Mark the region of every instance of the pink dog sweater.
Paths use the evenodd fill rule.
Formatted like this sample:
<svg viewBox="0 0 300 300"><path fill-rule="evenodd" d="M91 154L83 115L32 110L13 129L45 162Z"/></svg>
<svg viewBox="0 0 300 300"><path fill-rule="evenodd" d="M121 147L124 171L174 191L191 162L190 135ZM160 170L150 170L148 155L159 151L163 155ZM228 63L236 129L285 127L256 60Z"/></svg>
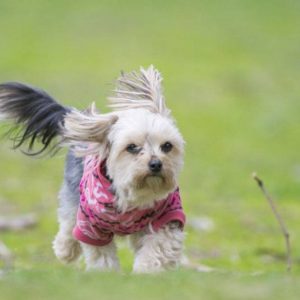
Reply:
<svg viewBox="0 0 300 300"><path fill-rule="evenodd" d="M156 201L152 208L142 209L133 209L122 213L118 211L116 204L117 198L110 191L111 182L106 178L106 173L105 160L99 165L97 158L88 156L85 161L83 175L80 184L80 204L77 215L77 221L73 233L74 238L85 243L98 246L103 246L108 244L112 241L114 234L123 235L134 233L143 230L148 226L149 230L157 231L170 221L179 221L183 229L185 221L185 216L182 208L180 195L178 187L174 192L170 193L166 199Z"/></svg>

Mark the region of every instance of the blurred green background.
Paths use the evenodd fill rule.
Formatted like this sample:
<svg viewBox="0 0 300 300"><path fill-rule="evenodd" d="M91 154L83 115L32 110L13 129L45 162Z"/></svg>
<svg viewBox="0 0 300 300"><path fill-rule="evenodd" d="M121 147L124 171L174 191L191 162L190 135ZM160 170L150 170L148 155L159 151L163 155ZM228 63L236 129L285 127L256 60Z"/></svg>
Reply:
<svg viewBox="0 0 300 300"><path fill-rule="evenodd" d="M190 221L187 225L186 254L194 266L201 264L214 268L214 272L206 273L185 269L153 276L130 276L133 258L124 241L119 242L123 274L85 274L80 266L61 266L52 254L51 243L57 229L56 218L57 196L63 173L64 150L52 159L31 159L12 149L9 141L0 140L0 216L10 216L34 212L40 220L36 228L22 232L3 232L0 238L15 254L14 269L0 279L0 299L79 299L98 295L105 299L118 299L122 297L133 299L299 299L300 289L300 208L299 204L300 186L300 103L299 99L300 91L300 2L295 0L242 1L226 0L215 1L203 0L187 1L171 0L135 1L97 0L76 1L0 0L0 81L20 81L43 88L62 103L82 109L95 100L99 109L106 111L106 100L120 71L129 71L153 64L163 73L166 100L186 141L186 164L180 180L185 210ZM268 205L251 177L254 170L262 177L274 198L291 235L293 269L291 275L286 275L284 239ZM5 133L5 126L0 129L0 133Z"/></svg>

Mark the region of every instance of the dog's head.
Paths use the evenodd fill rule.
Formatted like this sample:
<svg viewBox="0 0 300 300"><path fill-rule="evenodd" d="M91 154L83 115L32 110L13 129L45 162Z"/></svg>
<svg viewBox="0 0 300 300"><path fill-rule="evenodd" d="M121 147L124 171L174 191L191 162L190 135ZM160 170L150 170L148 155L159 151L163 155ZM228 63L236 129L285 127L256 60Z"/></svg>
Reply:
<svg viewBox="0 0 300 300"><path fill-rule="evenodd" d="M102 161L106 159L107 174L112 179L114 187L119 198L118 204L122 210L135 207L151 206L155 200L161 200L176 188L178 175L183 163L183 154L184 142L165 104L161 91L161 78L159 72L151 66L148 70L141 69L140 73L122 74L118 81L114 97L109 98L113 112L106 114L98 114L94 106L85 112L73 111L66 116L64 126L64 133L66 140L75 145L75 149L85 155L90 153L98 155Z"/></svg>
<svg viewBox="0 0 300 300"><path fill-rule="evenodd" d="M113 180L114 187L122 195L121 199L126 199L130 202L137 202L136 205L148 205L153 203L153 200L160 200L176 188L178 174L183 163L183 141L177 129L171 120L159 114L153 113L144 109L130 109L119 114L118 121L111 128L107 137L110 148L107 159L107 166L108 174ZM129 205L134 203L126 203Z"/></svg>

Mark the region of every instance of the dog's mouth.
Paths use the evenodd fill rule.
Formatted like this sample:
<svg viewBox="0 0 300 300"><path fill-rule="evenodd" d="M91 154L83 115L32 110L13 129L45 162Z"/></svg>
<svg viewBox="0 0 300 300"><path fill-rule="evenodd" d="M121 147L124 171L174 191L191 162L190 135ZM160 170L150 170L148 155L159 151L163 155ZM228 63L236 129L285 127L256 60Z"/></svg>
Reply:
<svg viewBox="0 0 300 300"><path fill-rule="evenodd" d="M148 174L144 177L147 178L151 177L149 178L153 177L158 178L162 178L163 179L164 178L162 174L160 172L159 174L155 173L152 173Z"/></svg>
<svg viewBox="0 0 300 300"><path fill-rule="evenodd" d="M163 174L161 173L163 172L149 172L149 173L145 175L144 179L146 182L149 178L151 181L151 179L164 181L164 177L165 178Z"/></svg>

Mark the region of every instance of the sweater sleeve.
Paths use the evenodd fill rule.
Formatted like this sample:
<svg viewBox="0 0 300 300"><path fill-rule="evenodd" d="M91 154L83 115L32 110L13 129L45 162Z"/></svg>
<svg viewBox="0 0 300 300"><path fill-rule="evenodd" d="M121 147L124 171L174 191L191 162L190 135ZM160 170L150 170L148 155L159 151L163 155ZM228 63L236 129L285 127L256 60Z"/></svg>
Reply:
<svg viewBox="0 0 300 300"><path fill-rule="evenodd" d="M182 229L183 229L186 219L185 215L183 211L179 189L178 187L176 191L169 195L168 199L168 203L165 209L161 215L155 220L152 223L152 227L154 231L157 231L164 226L170 222L174 221L178 221L180 224Z"/></svg>
<svg viewBox="0 0 300 300"><path fill-rule="evenodd" d="M113 233L105 233L99 230L96 225L92 224L89 219L87 215L83 212L81 207L80 206L78 210L76 224L73 230L73 236L75 239L84 243L96 246L103 246L108 244L112 241L113 237Z"/></svg>

